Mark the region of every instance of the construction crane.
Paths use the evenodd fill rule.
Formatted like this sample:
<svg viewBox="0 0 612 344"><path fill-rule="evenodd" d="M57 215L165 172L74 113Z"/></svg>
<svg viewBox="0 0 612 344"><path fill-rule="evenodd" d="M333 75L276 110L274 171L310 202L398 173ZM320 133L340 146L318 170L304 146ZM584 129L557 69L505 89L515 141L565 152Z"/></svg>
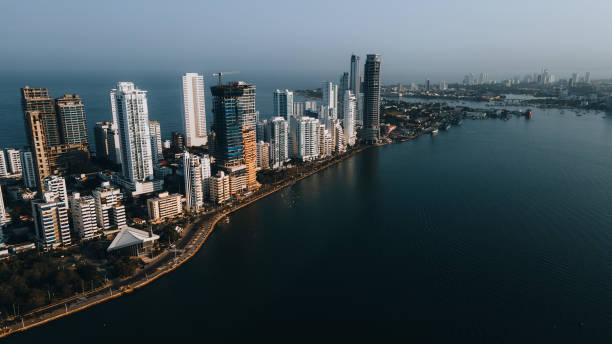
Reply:
<svg viewBox="0 0 612 344"><path fill-rule="evenodd" d="M218 84L220 88L222 85L222 76L225 75L239 74L241 72L237 71L232 71L230 72L221 72L213 73L212 76L214 77L218 77Z"/></svg>

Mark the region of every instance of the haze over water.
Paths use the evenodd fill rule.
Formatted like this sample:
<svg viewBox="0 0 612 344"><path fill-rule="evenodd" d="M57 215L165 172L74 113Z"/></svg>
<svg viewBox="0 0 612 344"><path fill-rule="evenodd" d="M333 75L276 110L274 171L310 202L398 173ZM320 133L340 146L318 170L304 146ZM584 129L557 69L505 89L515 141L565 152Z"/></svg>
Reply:
<svg viewBox="0 0 612 344"><path fill-rule="evenodd" d="M126 296L9 338L6 343L24 343L71 334L67 342L81 342L94 335L139 339L150 334L155 343L171 339L217 342L278 341L372 342L384 339L456 341L481 339L487 342L605 342L612 338L612 161L608 158L612 149L612 119L599 111L577 116L573 111L535 110L533 119L467 121L435 137L424 136L414 141L369 150L233 214L229 224L221 224L194 260L148 287Z"/></svg>

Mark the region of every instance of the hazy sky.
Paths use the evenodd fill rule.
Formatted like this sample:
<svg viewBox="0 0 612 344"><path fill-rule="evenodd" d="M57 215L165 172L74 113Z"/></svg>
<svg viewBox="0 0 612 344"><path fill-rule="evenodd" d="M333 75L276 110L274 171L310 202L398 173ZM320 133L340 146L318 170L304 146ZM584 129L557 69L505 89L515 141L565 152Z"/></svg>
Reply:
<svg viewBox="0 0 612 344"><path fill-rule="evenodd" d="M371 52L383 54L383 75L446 75L458 77L468 72L488 71L489 75L532 72L545 67L558 74L591 71L595 77L612 76L612 1L523 0L503 1L489 0L371 1L268 1L264 0L140 1L61 1L1 0L0 5L0 70L157 70L244 70L302 72L348 70L348 57L353 52L363 56Z"/></svg>

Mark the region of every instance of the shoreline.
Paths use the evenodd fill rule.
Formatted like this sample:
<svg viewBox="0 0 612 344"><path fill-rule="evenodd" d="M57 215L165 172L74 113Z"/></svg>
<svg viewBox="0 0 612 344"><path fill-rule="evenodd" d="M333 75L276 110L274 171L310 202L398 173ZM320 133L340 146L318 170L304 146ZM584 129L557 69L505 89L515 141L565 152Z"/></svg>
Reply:
<svg viewBox="0 0 612 344"><path fill-rule="evenodd" d="M16 333L24 332L30 329L87 309L130 293L135 290L146 286L178 268L190 260L198 253L214 230L218 222L226 216L255 202L295 184L300 181L320 172L370 148L387 145L391 143L384 143L376 145L361 146L329 161L324 162L320 165L298 177L289 179L274 185L271 189L228 209L224 210L217 214L209 222L202 218L194 222L201 227L196 228L192 238L187 243L179 256L160 266L153 275L145 274L145 278L129 283L120 283L120 287L113 293L112 285L107 285L89 293L86 299L87 303L68 307L70 301L79 300L85 295L76 295L52 305L41 306L41 311L47 308L60 306L64 304L65 308L60 308L40 315L27 324L23 317L13 323L0 330L0 339ZM33 314L39 311L34 310L28 314ZM132 278L138 276L137 272ZM129 276L126 280L131 280Z"/></svg>

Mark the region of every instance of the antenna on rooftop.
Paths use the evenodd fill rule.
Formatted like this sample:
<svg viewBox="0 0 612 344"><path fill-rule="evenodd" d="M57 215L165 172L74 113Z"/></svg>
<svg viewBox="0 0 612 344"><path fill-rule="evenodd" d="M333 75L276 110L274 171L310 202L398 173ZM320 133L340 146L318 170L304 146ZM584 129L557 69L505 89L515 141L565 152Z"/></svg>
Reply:
<svg viewBox="0 0 612 344"><path fill-rule="evenodd" d="M222 76L225 75L239 74L241 72L237 71L233 71L229 72L221 72L213 73L212 76L217 77L218 77L218 86L221 87L222 85Z"/></svg>

